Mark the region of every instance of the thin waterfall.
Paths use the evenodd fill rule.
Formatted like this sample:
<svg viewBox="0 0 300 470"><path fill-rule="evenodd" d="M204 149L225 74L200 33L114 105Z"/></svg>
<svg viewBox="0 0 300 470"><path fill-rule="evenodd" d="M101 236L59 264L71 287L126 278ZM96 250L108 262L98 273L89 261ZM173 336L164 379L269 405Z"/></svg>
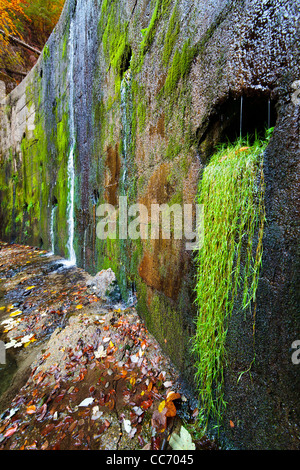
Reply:
<svg viewBox="0 0 300 470"><path fill-rule="evenodd" d="M124 74L121 84L121 112L122 134L122 151L123 161L122 163L123 171L120 188L120 193L123 195L129 196L132 185L130 181L132 170L128 172L129 165L132 164L132 111L131 74L130 67ZM133 305L137 299L131 289L128 289L126 272L128 240L124 240L120 238L120 258L122 275L120 281L122 285L122 290L123 304L119 308L126 308Z"/></svg>
<svg viewBox="0 0 300 470"><path fill-rule="evenodd" d="M74 107L74 41L75 37L74 32L74 21L72 18L70 25L69 48L69 121L70 143L70 151L68 161L67 176L68 174L68 195L67 212L68 234L68 240L67 244L69 260L72 264L76 265L76 256L74 248L74 200L75 180L74 157L74 152L76 143L75 132Z"/></svg>
<svg viewBox="0 0 300 470"><path fill-rule="evenodd" d="M270 97L268 100L268 129L270 129L271 125L270 127L271 115L271 106Z"/></svg>
<svg viewBox="0 0 300 470"><path fill-rule="evenodd" d="M85 228L84 231L83 248L83 269L87 268L86 267L86 252L87 236L87 228Z"/></svg>
<svg viewBox="0 0 300 470"><path fill-rule="evenodd" d="M122 181L123 185L123 189L126 192L125 186L127 174L127 165L129 158L130 147L131 137L131 112L130 108L131 102L130 98L131 76L131 72L129 68L125 73L121 83L121 119L123 131L122 141L123 145L123 151L124 163Z"/></svg>
<svg viewBox="0 0 300 470"><path fill-rule="evenodd" d="M55 219L55 215L57 207L57 205L53 205L51 210L50 229L51 250L51 251L54 255L55 251L55 233L54 229Z"/></svg>
<svg viewBox="0 0 300 470"><path fill-rule="evenodd" d="M241 96L240 107L240 138L242 138L242 127L243 121L242 123L243 117L243 96Z"/></svg>

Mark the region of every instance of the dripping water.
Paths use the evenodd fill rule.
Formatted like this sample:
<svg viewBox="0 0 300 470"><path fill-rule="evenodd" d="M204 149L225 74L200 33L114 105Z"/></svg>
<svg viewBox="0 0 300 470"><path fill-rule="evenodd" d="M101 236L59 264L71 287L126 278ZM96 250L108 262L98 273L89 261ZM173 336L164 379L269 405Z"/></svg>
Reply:
<svg viewBox="0 0 300 470"><path fill-rule="evenodd" d="M241 96L240 107L240 140L242 137L242 127L243 111L243 96Z"/></svg>
<svg viewBox="0 0 300 470"><path fill-rule="evenodd" d="M68 161L68 167L67 171L68 177L68 188L69 192L68 197L67 211L68 235L68 241L67 243L69 260L72 264L76 265L76 256L74 248L74 200L75 178L74 162L75 138L74 106L74 38L75 40L74 31L74 21L72 18L70 25L69 50L69 111L70 115L69 118L70 140L70 151Z"/></svg>
<svg viewBox="0 0 300 470"><path fill-rule="evenodd" d="M57 207L57 205L53 205L51 210L50 229L51 250L51 253L54 254L55 252L55 233L54 229L55 219L55 215Z"/></svg>
<svg viewBox="0 0 300 470"><path fill-rule="evenodd" d="M83 268L85 271L86 265L86 252L87 236L87 228L85 228L84 231L83 249Z"/></svg>
<svg viewBox="0 0 300 470"><path fill-rule="evenodd" d="M123 191L126 192L125 187L127 175L127 166L129 158L130 147L131 135L131 123L130 96L131 76L131 72L129 68L125 73L121 83L121 119L123 131L122 141L123 145L123 151L124 163L122 180L123 186Z"/></svg>
<svg viewBox="0 0 300 470"><path fill-rule="evenodd" d="M130 173L128 172L128 168L131 161L131 151L132 129L132 107L131 84L131 71L129 67L124 73L121 83L121 112L122 134L122 138L123 172L121 180L120 191L121 194L128 196L133 185L129 180L130 178ZM120 241L121 248L120 253L121 269L120 282L122 286L121 290L123 299L119 305L119 308L124 309L135 304L136 300L135 292L127 286L127 280L126 270L127 260L127 254L126 245L129 241L121 240Z"/></svg>

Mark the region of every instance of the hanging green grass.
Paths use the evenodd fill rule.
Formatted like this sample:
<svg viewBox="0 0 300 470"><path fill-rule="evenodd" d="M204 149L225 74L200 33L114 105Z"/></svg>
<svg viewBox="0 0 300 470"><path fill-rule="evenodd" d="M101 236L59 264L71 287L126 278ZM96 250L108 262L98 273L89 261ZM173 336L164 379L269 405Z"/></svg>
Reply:
<svg viewBox="0 0 300 470"><path fill-rule="evenodd" d="M269 138L264 142L256 140L251 147L247 142L240 140L234 145L224 146L216 152L205 169L199 186L198 203L204 205L204 245L197 253L197 273L196 300L198 307L198 315L195 335L192 348L196 359L196 382L198 387L201 408L202 426L206 426L203 418L207 421L210 416L220 418L225 406L223 395L226 335L228 327L228 322L233 310L241 312L247 308L252 308L255 303L256 294L262 257L262 242L265 217L264 196L263 154ZM255 329L255 308L253 318L253 336Z"/></svg>

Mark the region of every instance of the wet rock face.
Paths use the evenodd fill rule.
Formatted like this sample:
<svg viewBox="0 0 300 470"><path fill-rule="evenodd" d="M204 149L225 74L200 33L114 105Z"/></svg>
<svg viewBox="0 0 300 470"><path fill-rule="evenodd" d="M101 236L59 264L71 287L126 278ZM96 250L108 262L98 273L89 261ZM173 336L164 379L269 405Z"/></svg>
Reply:
<svg viewBox="0 0 300 470"><path fill-rule="evenodd" d="M291 101L294 81L300 78L298 57L299 43L297 3L292 1L199 2L159 0L155 5L140 0L116 2L69 0L40 60L28 76L0 107L0 237L5 240L34 244L67 257L70 234L67 215L71 187L74 192L74 247L77 263L93 275L109 267L115 272L124 301L131 291L137 291L139 313L193 388L193 359L189 351L189 340L194 331L195 307L194 301L195 269L192 255L179 240L99 240L97 236L97 208L102 202L118 206L119 196L127 195L129 204L141 202L149 209L153 203L193 203L201 173L218 143L257 131L261 134L267 126L276 126L265 156L266 210L268 223L265 231L263 269L257 302L256 355L251 384L246 376L236 384L238 371L247 369L253 357L252 320L233 316L229 329L228 350L231 366L227 369L226 390L229 404L225 420L235 422L235 427L224 426L222 437L228 446L240 448L289 448L295 446L295 412L297 405L298 368L290 360L290 348L293 341L300 338L296 274L298 270L297 240L299 236L297 167L299 156L299 107ZM74 150L74 179L71 185L68 170L70 148L73 137L77 141Z"/></svg>
<svg viewBox="0 0 300 470"><path fill-rule="evenodd" d="M87 281L87 286L89 286L93 292L103 300L107 300L113 299L116 303L121 300L120 290L118 287L116 277L114 272L109 267L109 269L101 271Z"/></svg>

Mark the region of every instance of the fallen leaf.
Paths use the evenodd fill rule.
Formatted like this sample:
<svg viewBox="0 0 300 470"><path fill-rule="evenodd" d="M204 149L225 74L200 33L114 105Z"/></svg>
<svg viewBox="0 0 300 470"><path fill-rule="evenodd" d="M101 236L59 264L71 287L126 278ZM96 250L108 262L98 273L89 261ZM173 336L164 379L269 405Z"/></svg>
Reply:
<svg viewBox="0 0 300 470"><path fill-rule="evenodd" d="M178 393L176 393L172 391L170 391L169 393L168 391L167 397L167 401L172 401L180 398L182 396Z"/></svg>
<svg viewBox="0 0 300 470"><path fill-rule="evenodd" d="M112 398L105 404L111 411L113 410L115 406L115 402L113 398Z"/></svg>
<svg viewBox="0 0 300 470"><path fill-rule="evenodd" d="M36 442L33 442L35 443L26 446L26 450L32 450L36 449Z"/></svg>
<svg viewBox="0 0 300 470"><path fill-rule="evenodd" d="M76 309L82 309L83 307L84 306L80 304L76 306Z"/></svg>
<svg viewBox="0 0 300 470"><path fill-rule="evenodd" d="M37 286L30 286L25 289L27 291L31 290Z"/></svg>
<svg viewBox="0 0 300 470"><path fill-rule="evenodd" d="M136 355L132 355L130 358L133 363L137 363L139 360L139 359Z"/></svg>
<svg viewBox="0 0 300 470"><path fill-rule="evenodd" d="M150 397L149 399L142 402L140 406L141 406L142 409L146 410L151 407L152 403L153 405L153 401Z"/></svg>
<svg viewBox="0 0 300 470"><path fill-rule="evenodd" d="M129 434L132 428L131 429L131 424L130 420L124 419L123 418L123 422L124 430Z"/></svg>
<svg viewBox="0 0 300 470"><path fill-rule="evenodd" d="M5 432L4 437L9 437L14 434L18 427L17 423L16 425L15 425L11 427Z"/></svg>
<svg viewBox="0 0 300 470"><path fill-rule="evenodd" d="M48 448L49 444L47 440L42 444L41 449L42 450L46 450Z"/></svg>
<svg viewBox="0 0 300 470"><path fill-rule="evenodd" d="M172 386L173 385L171 381L165 381L167 382L163 382L165 383L163 384L165 388L168 388Z"/></svg>
<svg viewBox="0 0 300 470"><path fill-rule="evenodd" d="M149 441L149 443L145 445L142 449L143 450L151 450L151 444Z"/></svg>
<svg viewBox="0 0 300 470"><path fill-rule="evenodd" d="M144 412L140 407L136 406L134 406L133 409L134 413L138 416L141 416Z"/></svg>
<svg viewBox="0 0 300 470"><path fill-rule="evenodd" d="M167 401L166 404L166 410L167 408L166 416L168 417L172 417L176 416L177 410L176 412L176 408L173 402L174 401Z"/></svg>
<svg viewBox="0 0 300 470"><path fill-rule="evenodd" d="M181 435L175 434L177 433L172 433L169 443L173 450L195 450L195 445L192 441L192 439L190 433L182 426L181 425L180 434Z"/></svg>
<svg viewBox="0 0 300 470"><path fill-rule="evenodd" d="M106 352L104 349L103 345L100 345L97 351L96 350L94 354L96 358L97 359L106 357L107 353Z"/></svg>
<svg viewBox="0 0 300 470"><path fill-rule="evenodd" d="M231 428L234 428L235 426L232 420L231 419L229 423Z"/></svg>
<svg viewBox="0 0 300 470"><path fill-rule="evenodd" d="M15 346L17 344L16 340L12 339L10 342L5 344L5 348L8 349Z"/></svg>
<svg viewBox="0 0 300 470"><path fill-rule="evenodd" d="M93 420L97 420L98 419L102 416L103 412L101 411L99 411L99 406L94 406L92 409L92 415L91 419Z"/></svg>
<svg viewBox="0 0 300 470"><path fill-rule="evenodd" d="M19 315L23 313L22 312L21 310L17 310L13 312L10 314L10 317L14 317Z"/></svg>
<svg viewBox="0 0 300 470"><path fill-rule="evenodd" d="M83 407L85 406L89 406L92 402L93 404L94 398L90 397L85 399L77 406Z"/></svg>
<svg viewBox="0 0 300 470"><path fill-rule="evenodd" d="M26 412L28 414L34 414L36 411L36 407L35 405L31 405L27 407Z"/></svg>
<svg viewBox="0 0 300 470"><path fill-rule="evenodd" d="M43 404L39 410L38 409L39 415L36 419L39 421L41 421L44 417L47 411L47 405L45 404Z"/></svg>
<svg viewBox="0 0 300 470"><path fill-rule="evenodd" d="M32 334L28 335L25 335L25 336L21 338L21 342L23 343L27 343L31 341L34 337L34 335Z"/></svg>
<svg viewBox="0 0 300 470"><path fill-rule="evenodd" d="M78 422L76 419L69 427L68 430L69 433L73 433L72 432L75 428L77 426Z"/></svg>
<svg viewBox="0 0 300 470"><path fill-rule="evenodd" d="M159 410L157 411L162 412L165 407L166 401L164 400L159 404L158 409Z"/></svg>
<svg viewBox="0 0 300 470"><path fill-rule="evenodd" d="M166 429L167 421L166 413L166 409L164 408L162 412L160 412L157 410L154 411L152 416L151 423L152 427L158 432L162 432Z"/></svg>

